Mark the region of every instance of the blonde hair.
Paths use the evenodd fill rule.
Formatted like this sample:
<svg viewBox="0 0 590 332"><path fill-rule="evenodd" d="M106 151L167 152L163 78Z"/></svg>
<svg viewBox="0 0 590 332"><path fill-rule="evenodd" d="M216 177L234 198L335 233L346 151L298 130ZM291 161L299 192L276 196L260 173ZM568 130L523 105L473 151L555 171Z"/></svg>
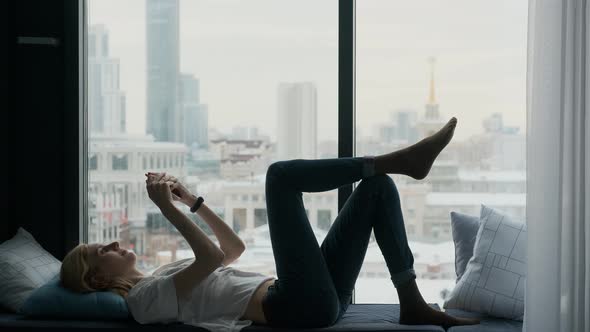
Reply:
<svg viewBox="0 0 590 332"><path fill-rule="evenodd" d="M88 248L87 244L82 243L71 250L63 259L60 271L60 278L62 286L66 288L79 293L83 293L99 291L111 291L125 298L130 290L134 285L132 281L123 277L114 277L108 278L98 275L96 270L91 267L88 262Z"/></svg>

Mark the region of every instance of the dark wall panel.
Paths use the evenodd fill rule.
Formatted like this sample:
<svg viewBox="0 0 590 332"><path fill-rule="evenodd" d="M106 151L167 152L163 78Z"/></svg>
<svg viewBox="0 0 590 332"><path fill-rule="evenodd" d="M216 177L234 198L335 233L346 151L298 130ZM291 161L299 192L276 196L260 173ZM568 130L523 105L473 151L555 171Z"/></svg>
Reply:
<svg viewBox="0 0 590 332"><path fill-rule="evenodd" d="M72 246L72 234L77 234L77 150L70 147L77 146L77 94L65 91L77 87L77 61L71 58L77 56L77 38L71 38L77 35L77 17L71 17L78 1L12 1L9 7L10 16L8 35L3 41L3 48L9 50L7 83L8 105L6 112L10 121L6 131L9 138L6 148L9 171L11 179L9 188L3 188L3 195L8 196L2 219L1 240L11 237L18 226L24 227L49 251L58 258L62 259L68 247ZM18 37L51 37L60 40L58 45L35 45L18 43Z"/></svg>
<svg viewBox="0 0 590 332"><path fill-rule="evenodd" d="M11 118L9 112L12 108L12 100L9 91L9 79L12 77L10 67L13 62L13 50L9 41L13 35L13 25L10 19L9 10L0 11L0 22L1 26L0 31L0 68L0 112L4 117L0 122L0 144L3 157L0 163L0 174L11 174L11 169L8 164L11 158L9 146L13 143L9 131ZM0 202L0 242L4 240L11 235L8 225L8 219L10 200L10 189L15 182L10 175L8 178L0 182L1 191Z"/></svg>

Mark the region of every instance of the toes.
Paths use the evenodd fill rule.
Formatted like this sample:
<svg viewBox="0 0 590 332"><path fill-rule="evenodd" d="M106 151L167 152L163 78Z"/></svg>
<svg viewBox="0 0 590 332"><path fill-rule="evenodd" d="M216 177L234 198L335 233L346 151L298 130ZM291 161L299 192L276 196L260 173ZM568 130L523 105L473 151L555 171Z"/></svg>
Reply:
<svg viewBox="0 0 590 332"><path fill-rule="evenodd" d="M450 120L447 124L446 126L445 124L445 128L448 132L448 130L453 130L456 126L457 122L456 121L452 122Z"/></svg>

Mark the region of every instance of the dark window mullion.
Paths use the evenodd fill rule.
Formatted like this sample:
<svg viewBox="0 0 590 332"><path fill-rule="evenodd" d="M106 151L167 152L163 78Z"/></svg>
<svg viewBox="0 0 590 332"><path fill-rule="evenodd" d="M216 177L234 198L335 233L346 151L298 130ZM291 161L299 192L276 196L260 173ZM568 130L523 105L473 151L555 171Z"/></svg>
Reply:
<svg viewBox="0 0 590 332"><path fill-rule="evenodd" d="M355 0L339 0L339 19L338 23L339 27L338 44L338 157L351 157L355 155L355 134L354 130L355 126ZM340 211L347 199L352 194L352 184L338 188L338 211ZM351 303L354 303L355 292L353 292L351 299Z"/></svg>
<svg viewBox="0 0 590 332"><path fill-rule="evenodd" d="M86 84L86 42L86 0L81 1L67 1L63 3L64 17L63 55L65 64L64 81L64 126L66 130L64 134L64 149L65 153L63 181L64 189L65 232L64 255L79 243L87 241L87 234L86 230L88 217L87 208L88 193L87 186L88 162L86 124L87 126L87 111L85 106Z"/></svg>

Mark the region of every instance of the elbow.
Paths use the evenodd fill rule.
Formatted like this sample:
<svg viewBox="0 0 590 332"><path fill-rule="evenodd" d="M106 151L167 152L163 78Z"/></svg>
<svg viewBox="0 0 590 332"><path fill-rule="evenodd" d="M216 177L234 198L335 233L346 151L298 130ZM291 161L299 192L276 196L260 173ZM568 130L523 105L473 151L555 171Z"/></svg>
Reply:
<svg viewBox="0 0 590 332"><path fill-rule="evenodd" d="M219 247L215 246L204 256L201 256L207 261L211 264L215 266L218 266L224 260L226 255Z"/></svg>
<svg viewBox="0 0 590 332"><path fill-rule="evenodd" d="M238 244L233 244L230 248L230 246L221 247L221 249L225 254L226 257L232 257L236 258L240 257L243 252L244 252L246 248L245 243L241 242Z"/></svg>
<svg viewBox="0 0 590 332"><path fill-rule="evenodd" d="M244 244L242 242L242 244L238 246L229 252L231 253L230 256L232 256L234 260L239 258L245 250L246 248Z"/></svg>
<svg viewBox="0 0 590 332"><path fill-rule="evenodd" d="M245 250L245 246L241 247L235 247L231 249L233 250L228 251L224 251L224 258L222 262L222 264L226 265L226 266L230 264L239 258Z"/></svg>
<svg viewBox="0 0 590 332"><path fill-rule="evenodd" d="M241 243L238 247L237 249L238 255L240 255L245 251L246 247L244 243L242 241Z"/></svg>

